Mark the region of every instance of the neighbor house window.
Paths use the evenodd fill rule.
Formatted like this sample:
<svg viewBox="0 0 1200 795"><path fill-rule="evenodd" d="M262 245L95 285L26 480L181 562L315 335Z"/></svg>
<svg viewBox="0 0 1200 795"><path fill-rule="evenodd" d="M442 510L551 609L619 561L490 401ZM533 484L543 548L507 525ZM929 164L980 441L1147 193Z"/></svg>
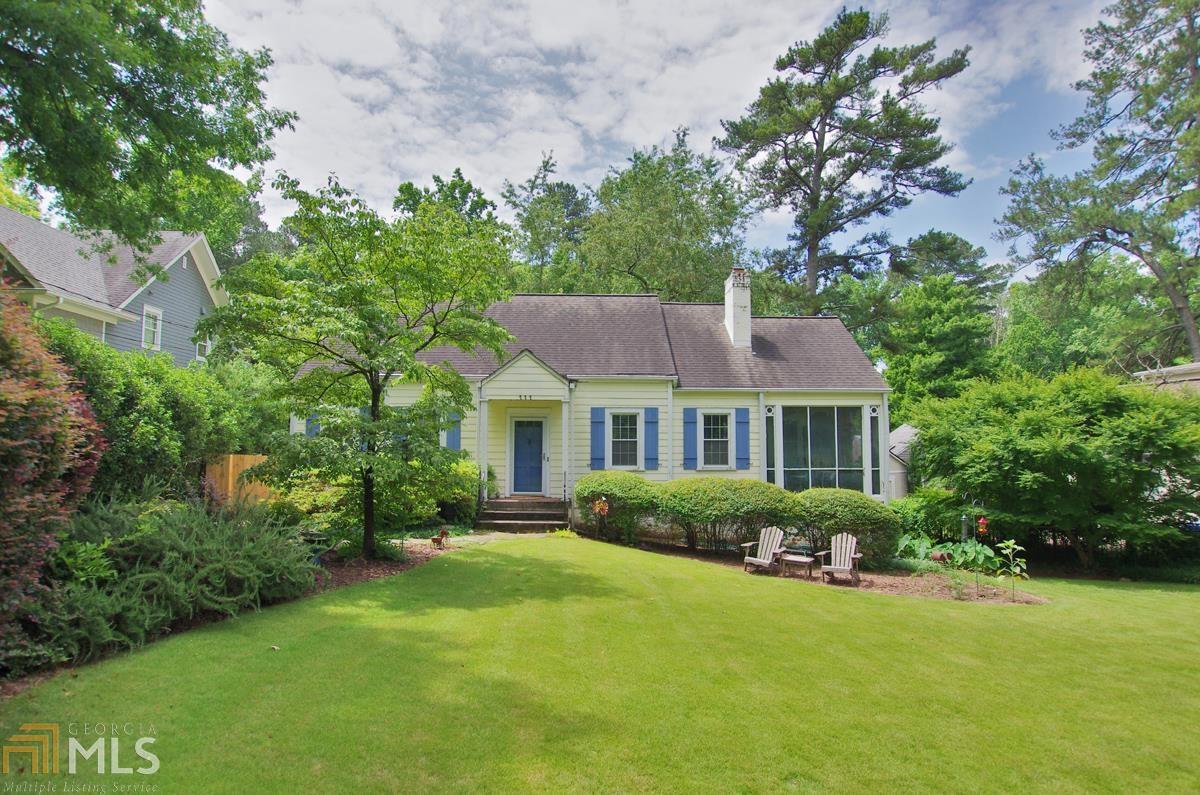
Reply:
<svg viewBox="0 0 1200 795"><path fill-rule="evenodd" d="M790 490L796 491L818 487L836 487L864 491L863 407L859 406L842 407L824 406L783 406L774 411L766 423L768 455L768 479Z"/></svg>
<svg viewBox="0 0 1200 795"><path fill-rule="evenodd" d="M143 306L142 343L144 349L161 350L162 326L162 311L154 307Z"/></svg>
<svg viewBox="0 0 1200 795"><path fill-rule="evenodd" d="M614 468L639 468L640 456L642 416L640 412L609 412L609 467Z"/></svg>
<svg viewBox="0 0 1200 795"><path fill-rule="evenodd" d="M210 339L206 338L196 344L196 359L200 361L205 361L211 349L211 343Z"/></svg>
<svg viewBox="0 0 1200 795"><path fill-rule="evenodd" d="M701 445L702 455L701 466L705 468L728 468L730 464L730 446L732 423L732 417L731 412L724 411L720 412L701 412Z"/></svg>

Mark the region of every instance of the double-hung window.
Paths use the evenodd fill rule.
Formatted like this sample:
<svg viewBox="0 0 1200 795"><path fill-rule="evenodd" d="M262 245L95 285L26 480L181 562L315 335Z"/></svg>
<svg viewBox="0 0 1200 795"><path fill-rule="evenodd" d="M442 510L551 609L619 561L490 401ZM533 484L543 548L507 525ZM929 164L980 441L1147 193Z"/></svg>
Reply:
<svg viewBox="0 0 1200 795"><path fill-rule="evenodd" d="M163 314L161 310L150 306L143 306L142 343L144 349L161 350Z"/></svg>
<svg viewBox="0 0 1200 795"><path fill-rule="evenodd" d="M701 411L701 438L701 468L729 468L731 464L731 445L733 425L732 412L728 411L705 412Z"/></svg>
<svg viewBox="0 0 1200 795"><path fill-rule="evenodd" d="M608 442L608 468L619 469L640 469L642 460L643 417L640 411L611 411L608 416L609 437Z"/></svg>
<svg viewBox="0 0 1200 795"><path fill-rule="evenodd" d="M195 358L199 361L206 361L208 355L211 349L211 342L209 338L206 338L196 343L196 354Z"/></svg>

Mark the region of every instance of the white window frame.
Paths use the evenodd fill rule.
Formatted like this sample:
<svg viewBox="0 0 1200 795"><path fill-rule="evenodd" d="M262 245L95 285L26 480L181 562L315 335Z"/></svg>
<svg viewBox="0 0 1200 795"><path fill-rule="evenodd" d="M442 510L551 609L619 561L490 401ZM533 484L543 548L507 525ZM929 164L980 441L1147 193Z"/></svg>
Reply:
<svg viewBox="0 0 1200 795"><path fill-rule="evenodd" d="M141 333L141 342L143 349L161 351L163 328L163 313L161 309L148 305L143 305L143 311ZM156 318L155 334L153 344L148 345L146 342L146 318L149 316Z"/></svg>
<svg viewBox="0 0 1200 795"><path fill-rule="evenodd" d="M736 466L736 430L735 411L731 409L698 409L697 434L697 468L703 470L733 470ZM704 420L705 416L727 416L729 433L728 439L727 464L708 464L705 459L704 442Z"/></svg>
<svg viewBox="0 0 1200 795"><path fill-rule="evenodd" d="M875 457L886 455L883 451L886 416L878 404L868 403L859 404L843 401L815 402L770 404L774 421L773 437L775 466L773 471L774 479L766 478L783 488L784 482L783 451L783 412L785 408L807 408L828 407L852 409L860 406L863 416L862 434L863 438L863 492L874 499L886 502L887 483L883 481L883 458L880 459L881 483L882 493L877 495L871 493L871 473ZM880 422L880 438L871 440L870 425L871 409L877 409ZM809 459L811 463L811 449Z"/></svg>
<svg viewBox="0 0 1200 795"><path fill-rule="evenodd" d="M635 408L616 408L614 409L606 409L605 420L605 442L604 461L605 469L639 471L644 470L645 456L644 449L645 433L644 410ZM634 466L616 466L612 464L612 445L613 441L612 430L613 426L612 419L613 415L637 415L637 460Z"/></svg>
<svg viewBox="0 0 1200 795"><path fill-rule="evenodd" d="M206 362L207 357L211 350L211 338L207 337L204 340L196 343L196 351L195 358L197 361ZM205 351L203 355L200 353L201 345L203 345Z"/></svg>

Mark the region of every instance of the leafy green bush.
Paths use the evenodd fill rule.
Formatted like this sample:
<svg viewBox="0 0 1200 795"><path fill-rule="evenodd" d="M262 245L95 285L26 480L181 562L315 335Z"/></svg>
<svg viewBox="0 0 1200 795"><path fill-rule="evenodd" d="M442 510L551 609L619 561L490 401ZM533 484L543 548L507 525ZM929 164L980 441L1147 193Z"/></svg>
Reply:
<svg viewBox="0 0 1200 795"><path fill-rule="evenodd" d="M985 507L994 535L1013 536L1028 543L1049 527L1067 537L1084 567L1094 567L1103 551L1114 546L1150 547L1180 542L1183 518L1200 513L1200 458L1195 454L1200 441L1200 400L1194 395L1131 386L1095 370L1078 369L1044 380L1024 375L973 384L958 398L921 404L914 421L922 430L913 449L912 472L925 480L937 478L957 493L969 493Z"/></svg>
<svg viewBox="0 0 1200 795"><path fill-rule="evenodd" d="M801 522L815 550L829 549L829 539L836 534L845 532L857 537L864 562L869 565L882 565L895 555L900 528L900 521L895 511L859 491L845 489L813 488L796 495Z"/></svg>
<svg viewBox="0 0 1200 795"><path fill-rule="evenodd" d="M225 387L206 366L175 367L167 355L146 356L141 352L120 352L59 319L41 324L49 348L60 356L76 377L103 428L108 445L100 461L93 488L98 492L117 495L137 494L148 477L164 478L172 489L185 494L198 494L204 464L239 447L239 438L249 432L237 424L256 414L240 409L237 395Z"/></svg>
<svg viewBox="0 0 1200 795"><path fill-rule="evenodd" d="M960 519L963 508L962 501L948 490L934 487L924 487L903 498L892 501L890 505L899 517L902 533L912 536L923 536L936 541L946 541L958 539L960 535Z"/></svg>
<svg viewBox="0 0 1200 795"><path fill-rule="evenodd" d="M295 538L294 530L273 519L265 506L239 506L211 511L200 501L106 501L91 502L80 514L51 569L54 580L34 614L39 639L49 651L40 664L91 659L111 649L136 647L170 630L177 623L205 614L231 615L272 602L297 597L313 587L316 569L309 561L309 549Z"/></svg>
<svg viewBox="0 0 1200 795"><path fill-rule="evenodd" d="M599 534L611 540L621 540L630 544L641 521L659 510L659 494L653 483L631 472L615 471L590 472L578 480L575 487L575 499L581 515L595 523ZM597 514L594 508L602 498L607 506L607 514Z"/></svg>
<svg viewBox="0 0 1200 795"><path fill-rule="evenodd" d="M459 525L472 525L477 517L479 507L478 498L480 481L478 465L464 456L451 464L443 485L443 493L438 496L437 515L447 523Z"/></svg>
<svg viewBox="0 0 1200 795"><path fill-rule="evenodd" d="M682 530L689 548L700 546L715 550L727 548L757 538L762 528L770 526L788 527L796 525L800 517L796 495L770 483L746 478L699 477L671 481L660 488L663 517Z"/></svg>

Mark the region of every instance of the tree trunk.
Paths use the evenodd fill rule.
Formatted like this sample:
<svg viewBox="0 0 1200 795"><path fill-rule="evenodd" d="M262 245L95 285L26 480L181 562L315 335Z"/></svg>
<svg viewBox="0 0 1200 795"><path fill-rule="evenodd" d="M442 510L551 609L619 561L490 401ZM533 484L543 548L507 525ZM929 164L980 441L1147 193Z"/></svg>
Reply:
<svg viewBox="0 0 1200 795"><path fill-rule="evenodd" d="M1172 282L1171 277L1163 268L1155 257L1143 255L1139 257L1150 269L1162 287L1172 306L1186 335L1192 362L1200 362L1200 330L1198 330L1196 316L1190 305L1187 295Z"/></svg>
<svg viewBox="0 0 1200 795"><path fill-rule="evenodd" d="M1068 534L1071 545L1075 551L1081 565L1087 570L1093 570L1095 562L1094 554L1086 539L1077 533L1072 532Z"/></svg>
<svg viewBox="0 0 1200 795"><path fill-rule="evenodd" d="M362 550L364 558L373 558L376 554L375 529L375 481L373 471L373 467L369 465L363 469L363 539ZM383 385L372 381L371 386L370 422L374 423L378 421L379 417ZM373 428L366 441L366 451L372 455L376 450Z"/></svg>
<svg viewBox="0 0 1200 795"><path fill-rule="evenodd" d="M363 471L363 535L362 552L364 558L374 558L376 553L375 534L374 488L375 484L372 467L366 467Z"/></svg>
<svg viewBox="0 0 1200 795"><path fill-rule="evenodd" d="M814 141L814 158L810 178L809 217L806 221L806 226L810 219L816 215L820 208L822 199L822 178L825 161L825 143L827 119L821 118ZM819 262L821 239L812 227L807 226L808 241L806 255L806 287L810 300L813 314L817 314L817 293L819 284L820 266Z"/></svg>

